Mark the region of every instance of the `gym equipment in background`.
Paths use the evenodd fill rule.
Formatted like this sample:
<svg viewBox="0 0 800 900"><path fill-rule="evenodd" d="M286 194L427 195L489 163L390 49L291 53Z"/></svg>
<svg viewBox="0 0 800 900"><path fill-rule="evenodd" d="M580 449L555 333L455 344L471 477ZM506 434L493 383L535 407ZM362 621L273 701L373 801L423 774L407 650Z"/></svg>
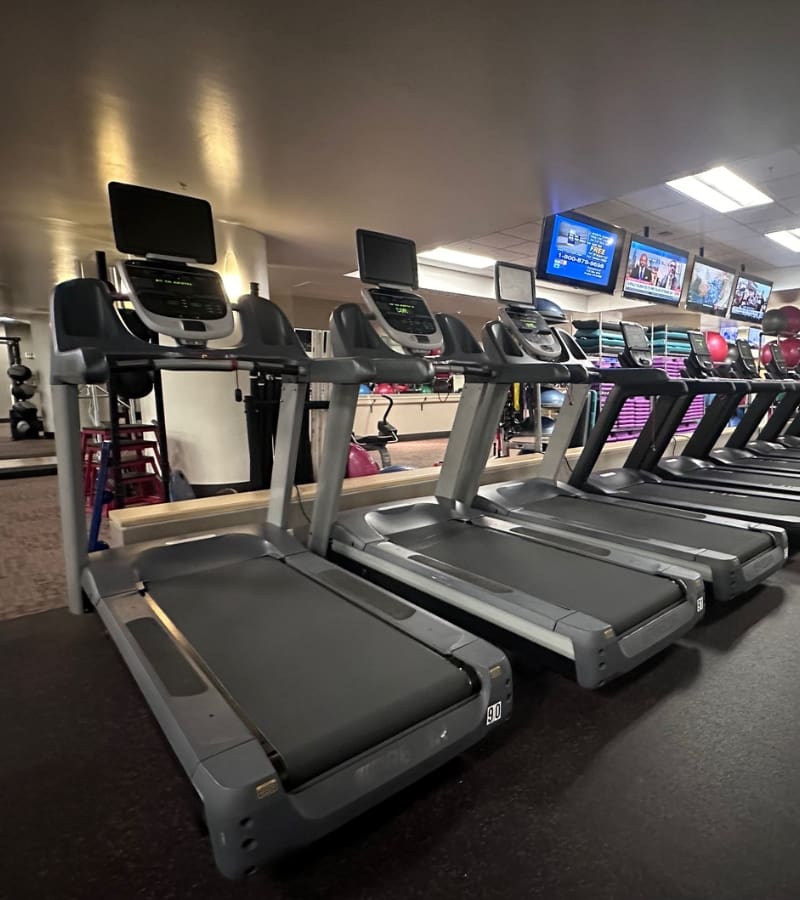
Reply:
<svg viewBox="0 0 800 900"><path fill-rule="evenodd" d="M309 552L287 529L306 388L310 382L334 383L328 429L335 439L320 476L316 515L326 491L340 494L359 383L367 381L419 381L433 378L429 361L372 354L356 358L310 360L281 308L263 298L243 297L238 304L242 340L235 348L208 347L208 341L230 338L234 318L219 273L191 264L196 257L214 259L211 207L196 198L111 184L113 218L120 251L168 255L170 260L127 260L122 264L135 314L150 328L176 340L176 346L162 347L142 340L123 327L103 280L80 278L58 284L52 298L53 338L52 370L62 530L70 611L81 614L88 603L98 611L199 797L218 869L228 877L240 877L284 853L319 838L461 753L507 718L512 704L511 669L503 652ZM269 509L262 529L88 553L81 484L73 478L79 467L79 384L105 382L110 374L144 367L155 371L246 371L254 365L283 379ZM335 389L344 385L353 402L342 405Z"/></svg>
<svg viewBox="0 0 800 900"><path fill-rule="evenodd" d="M9 366L6 373L12 383L11 392L13 400L9 413L11 436L14 441L21 440L36 439L40 437L44 430L44 425L38 414L38 408L31 400L37 390L33 385L28 383L33 376L31 369L25 365L18 362Z"/></svg>
<svg viewBox="0 0 800 900"><path fill-rule="evenodd" d="M762 324L762 330L765 335L792 337L800 332L800 308L788 305L766 310Z"/></svg>

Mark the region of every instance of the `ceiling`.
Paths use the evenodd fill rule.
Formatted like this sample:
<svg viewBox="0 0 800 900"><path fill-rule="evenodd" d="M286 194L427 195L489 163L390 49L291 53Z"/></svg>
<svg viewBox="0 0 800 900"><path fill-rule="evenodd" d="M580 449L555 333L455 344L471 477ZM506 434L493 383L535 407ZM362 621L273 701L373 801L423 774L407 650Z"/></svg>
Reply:
<svg viewBox="0 0 800 900"><path fill-rule="evenodd" d="M44 308L54 278L97 246L111 246L104 183L113 178L209 197L218 215L268 234L271 287L280 296L343 291L341 274L353 268L353 230L360 226L413 236L422 249L476 235L520 238L506 249L530 259L541 217L554 210L587 207L615 198L615 220L634 220L644 211L656 232L665 224L707 235L707 254L748 237L735 226L696 215L644 190L668 178L735 160L777 160L761 177L777 185L785 180L781 215L800 194L800 172L793 168L800 135L796 104L796 6L773 3L769 15L754 16L750 3L715 4L686 0L651 5L625 0L599 7L584 0L546 7L519 0L386 4L356 0L347 3L172 0L159 4L157 16L123 0L45 2L8 6L0 36L0 77L5 125L0 150L0 280L5 286L1 306L19 311ZM748 257L770 265L781 250L747 244Z"/></svg>
<svg viewBox="0 0 800 900"><path fill-rule="evenodd" d="M744 265L748 271L780 280L782 271L798 266L798 255L766 238L765 232L800 227L800 147L791 147L754 157L727 161L729 167L776 201L763 206L722 214L684 196L663 184L631 192L617 199L598 202L581 207L581 212L640 234L649 226L651 237L696 253L703 247L706 258L737 267ZM487 255L526 265L535 265L541 227L541 218L488 234L449 244L453 249Z"/></svg>

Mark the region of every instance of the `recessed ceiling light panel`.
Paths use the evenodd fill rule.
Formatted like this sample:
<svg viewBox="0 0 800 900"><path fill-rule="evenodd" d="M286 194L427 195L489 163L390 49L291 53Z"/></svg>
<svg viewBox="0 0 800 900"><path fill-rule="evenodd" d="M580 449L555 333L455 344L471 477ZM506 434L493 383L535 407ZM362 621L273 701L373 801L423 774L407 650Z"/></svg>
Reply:
<svg viewBox="0 0 800 900"><path fill-rule="evenodd" d="M774 202L770 197L725 167L720 166L695 175L668 181L667 185L677 191L721 213L768 204Z"/></svg>
<svg viewBox="0 0 800 900"><path fill-rule="evenodd" d="M423 252L418 254L419 259L451 264L469 268L483 269L493 266L496 261L494 258L466 252L458 251L445 247L437 247L432 250Z"/></svg>

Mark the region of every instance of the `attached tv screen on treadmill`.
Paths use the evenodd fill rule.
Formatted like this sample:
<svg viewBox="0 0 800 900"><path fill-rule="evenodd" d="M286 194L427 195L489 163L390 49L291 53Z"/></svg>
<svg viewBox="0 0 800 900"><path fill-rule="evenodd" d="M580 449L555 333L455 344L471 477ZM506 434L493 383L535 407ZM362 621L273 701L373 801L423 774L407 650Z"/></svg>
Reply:
<svg viewBox="0 0 800 900"><path fill-rule="evenodd" d="M729 267L710 262L703 257L696 257L694 263L689 282L685 309L722 317L726 316L736 276L735 270Z"/></svg>
<svg viewBox="0 0 800 900"><path fill-rule="evenodd" d="M108 186L111 213L116 246L122 252L144 257L148 254L196 261L200 263L213 264L217 260L211 205L204 199L112 181Z"/></svg>
<svg viewBox="0 0 800 900"><path fill-rule="evenodd" d="M569 213L551 215L544 220L536 271L537 278L599 292L614 293L625 234L623 229L599 221L578 213Z"/></svg>
<svg viewBox="0 0 800 900"><path fill-rule="evenodd" d="M709 356L708 346L705 337L701 332L693 331L688 331L689 341L692 351L699 356Z"/></svg>
<svg viewBox="0 0 800 900"><path fill-rule="evenodd" d="M741 274L737 279L728 315L732 319L758 323L762 322L766 311L772 289L772 282L746 274Z"/></svg>
<svg viewBox="0 0 800 900"><path fill-rule="evenodd" d="M376 232L360 229L356 231L358 266L361 280L366 283L403 286L415 289L418 287L418 275L416 245L413 240Z"/></svg>
<svg viewBox="0 0 800 900"><path fill-rule="evenodd" d="M642 326L634 323L621 323L621 327L626 345L630 350L646 351L650 351L650 344L646 332Z"/></svg>
<svg viewBox="0 0 800 900"><path fill-rule="evenodd" d="M690 255L685 251L643 237L632 236L622 294L626 297L677 306L680 301Z"/></svg>
<svg viewBox="0 0 800 900"><path fill-rule="evenodd" d="M497 301L533 305L535 297L535 281L534 270L530 267L497 261L495 265L495 291Z"/></svg>

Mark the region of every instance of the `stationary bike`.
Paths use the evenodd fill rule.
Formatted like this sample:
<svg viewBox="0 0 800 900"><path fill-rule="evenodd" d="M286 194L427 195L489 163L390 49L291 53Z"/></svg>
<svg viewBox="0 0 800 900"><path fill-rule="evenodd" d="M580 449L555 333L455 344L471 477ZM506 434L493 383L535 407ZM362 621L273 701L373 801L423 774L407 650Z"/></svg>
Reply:
<svg viewBox="0 0 800 900"><path fill-rule="evenodd" d="M388 404L383 416L377 423L377 434L358 436L352 433L346 473L346 477L359 477L390 472L405 471L413 467L392 464L390 452L387 445L399 441L397 428L389 422L388 417L394 404L392 397L386 393L380 393ZM371 452L376 452L380 460L380 465L371 457Z"/></svg>

